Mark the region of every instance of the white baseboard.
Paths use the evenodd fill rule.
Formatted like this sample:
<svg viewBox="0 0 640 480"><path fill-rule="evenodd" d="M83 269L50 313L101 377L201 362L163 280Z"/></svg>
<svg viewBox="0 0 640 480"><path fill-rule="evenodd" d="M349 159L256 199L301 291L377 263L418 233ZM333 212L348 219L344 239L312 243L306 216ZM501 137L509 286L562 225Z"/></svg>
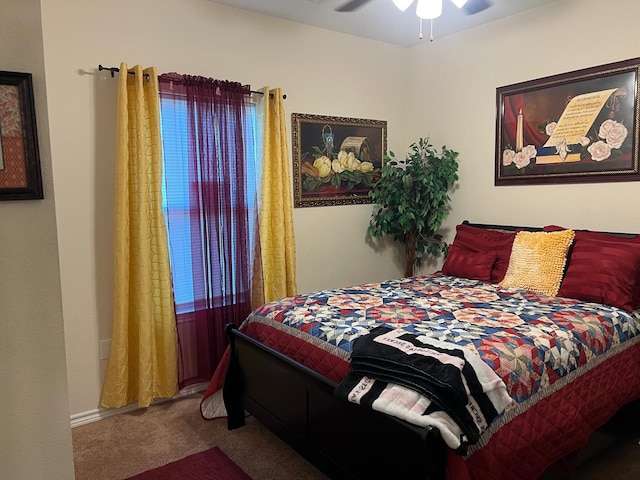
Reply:
<svg viewBox="0 0 640 480"><path fill-rule="evenodd" d="M98 421L106 418L140 409L136 404L131 404L124 407L114 409L100 408L76 414L70 415L70 426L73 428ZM158 399L151 403L153 405L199 393L203 392L208 387L206 383L187 386L183 389L175 396L169 399Z"/></svg>

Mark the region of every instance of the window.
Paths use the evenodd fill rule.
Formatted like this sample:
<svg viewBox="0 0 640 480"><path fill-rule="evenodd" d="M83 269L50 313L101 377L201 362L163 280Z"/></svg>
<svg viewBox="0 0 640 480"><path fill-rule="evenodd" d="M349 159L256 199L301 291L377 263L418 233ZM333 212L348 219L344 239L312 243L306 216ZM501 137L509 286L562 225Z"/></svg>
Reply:
<svg viewBox="0 0 640 480"><path fill-rule="evenodd" d="M194 298L193 271L193 263L192 228L199 228L193 217L199 214L191 207L193 200L193 184L198 176L189 173L194 168L200 168L189 165L189 142L187 101L179 98L161 98L161 125L163 148L163 207L167 221L170 255L177 315L193 311L204 298ZM259 153L261 146L261 137L258 133L257 107L255 103L247 103L241 132L244 145L244 160L246 167L244 202L233 202L231 209L246 208L249 222L249 245L253 245L258 193ZM212 272L212 280L208 297L218 297L223 305L228 305L238 295L236 282L223 282ZM236 232L233 225L221 226L226 231L219 231L215 241L225 242L230 249L237 249ZM211 125L232 148L235 143L238 132L234 125ZM216 191L234 191L242 179L232 175L230 178L214 178ZM221 253L219 262L229 261ZM223 147L218 144L214 147L218 150Z"/></svg>

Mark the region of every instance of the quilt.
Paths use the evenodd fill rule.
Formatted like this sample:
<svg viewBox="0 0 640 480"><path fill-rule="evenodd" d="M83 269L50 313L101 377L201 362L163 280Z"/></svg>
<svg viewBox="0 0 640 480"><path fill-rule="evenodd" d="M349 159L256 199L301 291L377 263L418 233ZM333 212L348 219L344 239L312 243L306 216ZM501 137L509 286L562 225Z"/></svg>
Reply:
<svg viewBox="0 0 640 480"><path fill-rule="evenodd" d="M477 445L466 454L465 464L485 446L502 442L501 426L525 420L527 411L539 403L547 404L569 382L580 384L580 378L590 379L596 367L616 356L636 363L630 366L637 373L640 365L636 346L640 337L640 311L627 312L618 308L559 297L549 297L528 291L502 288L498 285L436 273L431 275L399 279L321 291L290 297L261 306L250 315L241 327L245 333L338 383L347 377L355 340L382 325L470 350L491 368L504 383L506 391L514 403L481 436ZM213 406L223 380L225 366L220 366L202 399L201 410L205 419L222 413ZM620 382L628 387L616 402L619 406L640 396L640 384L631 385L639 375L625 376L623 363L618 363ZM532 466L532 475L538 474L553 459L551 455ZM539 434L540 426L520 425L528 431ZM469 469L457 460L451 470ZM591 429L607 420L595 419ZM619 378L608 372L607 379ZM618 355L633 348L627 356ZM482 465L477 470L488 474ZM490 463L496 459L485 459Z"/></svg>

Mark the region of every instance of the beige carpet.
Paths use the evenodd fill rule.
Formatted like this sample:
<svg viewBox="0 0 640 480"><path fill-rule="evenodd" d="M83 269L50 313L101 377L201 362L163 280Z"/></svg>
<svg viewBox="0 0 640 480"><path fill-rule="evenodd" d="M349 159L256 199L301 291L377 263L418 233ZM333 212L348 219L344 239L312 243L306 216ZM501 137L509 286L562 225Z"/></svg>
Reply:
<svg viewBox="0 0 640 480"><path fill-rule="evenodd" d="M288 480L292 479L323 480L327 478L288 446L250 416L245 427L231 431L227 430L226 419L204 420L199 413L200 395L193 395L183 399L159 404L142 410L115 416L93 423L72 429L76 480L120 480L127 477L204 450L216 445L249 475L254 479Z"/></svg>
<svg viewBox="0 0 640 480"><path fill-rule="evenodd" d="M200 415L199 409L200 395L193 395L183 399L159 404L146 409L119 415L72 429L76 480L119 480L215 446L219 447L254 480L327 480L325 476L250 416L245 427L231 431L226 430L226 419L204 420ZM619 442L580 468L576 480L640 480L640 448L637 436L630 436L627 440Z"/></svg>

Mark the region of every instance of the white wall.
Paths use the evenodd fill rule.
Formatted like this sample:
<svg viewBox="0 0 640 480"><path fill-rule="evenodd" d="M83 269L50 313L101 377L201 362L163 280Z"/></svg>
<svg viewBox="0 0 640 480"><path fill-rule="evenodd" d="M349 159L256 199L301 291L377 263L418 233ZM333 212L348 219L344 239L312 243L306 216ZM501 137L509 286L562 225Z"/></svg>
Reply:
<svg viewBox="0 0 640 480"><path fill-rule="evenodd" d="M43 0L43 28L58 220L58 228L71 414L78 414L98 408L106 362L99 359L99 340L111 337L112 306L115 103L117 81L104 72L97 72L97 65L118 66L120 62L157 66L159 73L174 71L250 83L254 89L267 85L284 89L287 115L296 112L384 120L388 122L389 148L396 151L404 149L403 125L409 97L404 91L409 52L405 48L374 42L225 7L206 0L115 0L96 2L81 0ZM401 272L399 260L388 249L376 252L364 243L371 205L295 209L294 218L297 244L298 282L300 292L321 288L395 277Z"/></svg>
<svg viewBox="0 0 640 480"><path fill-rule="evenodd" d="M77 0L41 0L56 203L71 414L79 414L97 409L106 363L99 359L98 342L111 335L113 261L112 244L116 80L96 71L97 64L116 66L122 61L158 66L159 72L176 71L250 83L255 89L265 85L282 87L287 96L285 103L288 114L295 112L387 120L390 150L401 156L413 140L429 134L437 146L444 144L460 152L460 183L453 197L453 211L445 224L451 233L455 224L466 218L481 222L541 225L555 223L587 228L640 231L640 213L632 202L640 187L637 183L494 187L495 89L500 86L638 56L640 5L620 0L607 2L564 0L460 34L437 39L409 50L228 8L205 0L115 0L96 2ZM366 229L371 211L370 205L295 209L294 218L297 241L298 282L300 292L400 276L402 259L397 248L374 249L366 240Z"/></svg>
<svg viewBox="0 0 640 480"><path fill-rule="evenodd" d="M409 124L416 135L420 133L418 126L427 124L437 145L444 143L460 152L460 175L459 188L453 195L452 212L446 224L451 229L464 218L477 222L540 226L554 224L580 228L635 232L640 231L640 209L638 203L640 183L636 182L494 187L496 88L543 77L632 58L640 57L640 3L617 0L602 2L594 0L565 0L453 36L437 39L432 43L411 49L413 70L409 78L415 101Z"/></svg>
<svg viewBox="0 0 640 480"><path fill-rule="evenodd" d="M32 73L40 155L45 200L0 201L0 383L2 390L0 397L0 477L10 479L73 479L73 470L62 312L51 155L49 137L39 0L3 0L0 4L0 70Z"/></svg>

